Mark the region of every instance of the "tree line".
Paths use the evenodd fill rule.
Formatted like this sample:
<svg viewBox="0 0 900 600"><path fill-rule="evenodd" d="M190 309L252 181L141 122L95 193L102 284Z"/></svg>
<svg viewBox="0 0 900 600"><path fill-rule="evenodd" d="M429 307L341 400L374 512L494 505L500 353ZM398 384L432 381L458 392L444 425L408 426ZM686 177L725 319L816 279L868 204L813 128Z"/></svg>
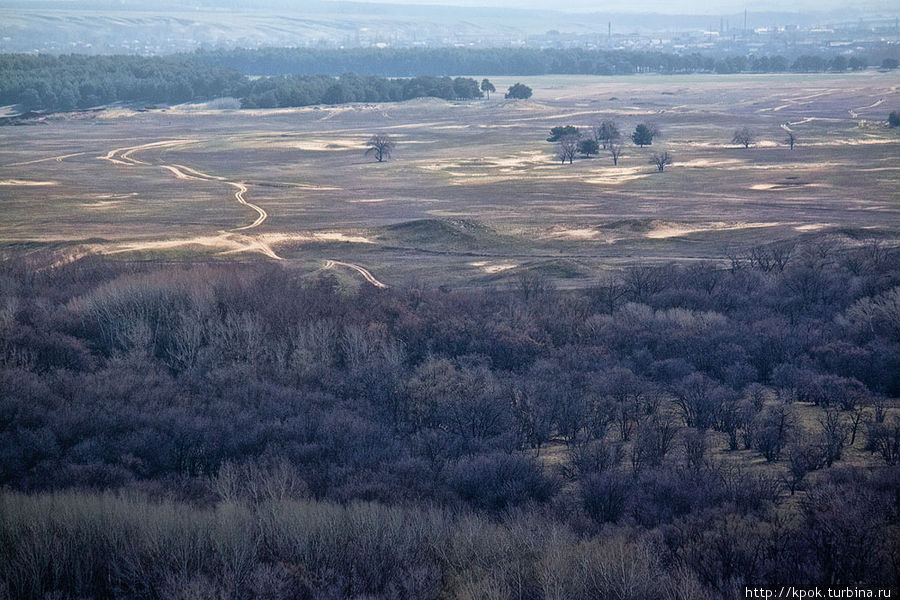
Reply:
<svg viewBox="0 0 900 600"><path fill-rule="evenodd" d="M235 95L247 84L247 78L232 69L200 64L187 58L177 57L95 56L73 55L58 56L18 54L1 54L0 59L0 104L22 104L28 110L67 110L92 107L117 102L178 103Z"/></svg>
<svg viewBox="0 0 900 600"><path fill-rule="evenodd" d="M475 79L425 76L400 79L389 79L377 76L359 76L349 72L335 78L327 75L250 78L232 69L208 64L185 57L86 56L78 55L60 56L0 54L0 104L22 104L28 110L68 110L92 107L117 102L170 104L230 97L240 98L242 108L272 108L355 102L391 102L423 97L435 97L448 100L482 98L482 91Z"/></svg>
<svg viewBox="0 0 900 600"><path fill-rule="evenodd" d="M407 77L419 75L439 76L454 73L477 73L490 76L532 76L550 74L620 75L642 73L741 73L811 72L859 70L868 66L867 59L856 56L801 55L790 59L780 55L714 56L697 53L677 54L656 51L508 48L473 49L461 48L354 48L348 49L263 48L201 50L185 55L205 64L234 69L249 75L320 74L339 75L346 72L375 74L387 77Z"/></svg>
<svg viewBox="0 0 900 600"><path fill-rule="evenodd" d="M860 58L801 56L791 62L781 56L762 56L715 58L697 54L679 55L656 52L581 50L494 49L364 49L330 50L273 48L256 50L212 50L162 57L0 54L0 103L22 105L28 110L67 110L88 108L116 102L170 104L226 97L238 97L246 108L265 108L353 102L389 102L421 97L436 97L450 100L478 98L492 89L481 89L475 79L446 76L450 73L477 73L495 75L679 73L800 72L839 71L865 69L866 63ZM522 97L518 88L510 97Z"/></svg>
<svg viewBox="0 0 900 600"><path fill-rule="evenodd" d="M679 580L695 599L728 597L743 583L897 584L895 545L900 525L900 416L889 398L900 396L900 272L897 251L876 240L843 241L822 237L734 249L721 264L637 265L600 277L582 291L560 291L537 272L522 269L505 288L472 292L409 287L345 289L327 273L311 279L277 265L171 265L86 258L52 270L37 270L22 260L6 260L0 273L0 433L0 590L12 597L184 597L209 582L231 597L252 597L254 586L287 586L264 597L491 598L593 598L614 594L604 552L625 553L642 575L622 598L666 597L665 586ZM477 549L453 531L492 531ZM329 514L353 519L335 530Z"/></svg>

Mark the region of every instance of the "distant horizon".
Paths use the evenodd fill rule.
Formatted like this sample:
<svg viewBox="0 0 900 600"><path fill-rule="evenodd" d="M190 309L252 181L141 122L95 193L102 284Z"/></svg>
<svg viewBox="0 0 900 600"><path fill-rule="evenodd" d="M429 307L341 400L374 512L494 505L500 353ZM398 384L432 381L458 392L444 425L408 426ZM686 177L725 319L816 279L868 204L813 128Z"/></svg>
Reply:
<svg viewBox="0 0 900 600"><path fill-rule="evenodd" d="M338 10L356 5L372 5L460 9L542 11L573 14L601 14L711 16L720 16L743 13L771 13L809 15L822 15L832 13L858 13L862 15L900 16L900 4L890 6L881 0L714 0L710 2L699 2L695 0L642 0L625 4L600 4L592 0L572 0L564 4L542 0L317 0L299 3L288 0L187 0L180 2L165 0L151 2L147 0L10 0L0 2L0 9L37 9L94 10L105 8L127 10L144 10L154 12L179 8L183 10L204 9L269 10L274 8L295 12L318 12L331 4Z"/></svg>

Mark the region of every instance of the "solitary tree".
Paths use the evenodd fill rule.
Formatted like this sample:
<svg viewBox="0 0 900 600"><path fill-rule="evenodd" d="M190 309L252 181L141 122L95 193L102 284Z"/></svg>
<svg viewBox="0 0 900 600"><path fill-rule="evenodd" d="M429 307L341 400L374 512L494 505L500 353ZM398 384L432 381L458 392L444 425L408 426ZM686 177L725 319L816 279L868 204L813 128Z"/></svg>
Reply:
<svg viewBox="0 0 900 600"><path fill-rule="evenodd" d="M486 93L488 100L490 97L490 93L497 91L495 87L487 78L484 78L481 83L480 88L482 92Z"/></svg>
<svg viewBox="0 0 900 600"><path fill-rule="evenodd" d="M654 153L651 159L650 163L655 164L660 172L664 171L665 166L673 162L671 157L668 152L662 152L660 153Z"/></svg>
<svg viewBox="0 0 900 600"><path fill-rule="evenodd" d="M384 134L375 134L368 140L367 145L366 156L373 154L375 158L378 162L382 162L386 159L390 158L392 151L394 147L394 143L390 137Z"/></svg>
<svg viewBox="0 0 900 600"><path fill-rule="evenodd" d="M892 111L889 115L888 121L891 128L900 127L900 111Z"/></svg>
<svg viewBox="0 0 900 600"><path fill-rule="evenodd" d="M581 138L581 132L577 127L570 125L560 126L552 127L550 131L550 137L546 138L548 142L558 142L562 137L573 136L577 138Z"/></svg>
<svg viewBox="0 0 900 600"><path fill-rule="evenodd" d="M796 142L796 136L794 132L789 130L787 132L787 136L786 140L789 145L790 149L792 150Z"/></svg>
<svg viewBox="0 0 900 600"><path fill-rule="evenodd" d="M641 147L652 144L654 133L647 124L642 123L637 125L631 137L633 142L637 145Z"/></svg>
<svg viewBox="0 0 900 600"><path fill-rule="evenodd" d="M587 157L589 157L594 154L598 154L600 149L599 145L597 141L593 139L583 139L578 142L577 147L579 153Z"/></svg>
<svg viewBox="0 0 900 600"><path fill-rule="evenodd" d="M507 93L505 94L505 98L514 99L529 99L532 95L532 89L524 84L518 83L509 87Z"/></svg>
<svg viewBox="0 0 900 600"><path fill-rule="evenodd" d="M616 123L610 120L602 120L599 124L595 124L593 128L595 138L601 145L603 149L607 149L612 144L620 140L621 138L621 134Z"/></svg>
<svg viewBox="0 0 900 600"><path fill-rule="evenodd" d="M560 138L557 142L557 156L563 164L567 161L572 164L578 148L579 138L573 135L568 135Z"/></svg>
<svg viewBox="0 0 900 600"><path fill-rule="evenodd" d="M735 131L733 136L732 143L739 144L744 146L744 148L748 148L750 144L754 142L754 135L752 131L747 127L742 127L744 128Z"/></svg>
<svg viewBox="0 0 900 600"><path fill-rule="evenodd" d="M611 156L613 160L614 166L616 166L618 160L622 153L623 147L620 143L611 143L608 148Z"/></svg>

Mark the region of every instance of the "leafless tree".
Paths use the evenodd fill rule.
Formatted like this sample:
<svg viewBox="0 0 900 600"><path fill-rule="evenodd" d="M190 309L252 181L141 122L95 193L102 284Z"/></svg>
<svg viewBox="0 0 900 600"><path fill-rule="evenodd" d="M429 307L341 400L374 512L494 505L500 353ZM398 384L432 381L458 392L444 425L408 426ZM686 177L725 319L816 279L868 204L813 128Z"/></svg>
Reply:
<svg viewBox="0 0 900 600"><path fill-rule="evenodd" d="M652 155L650 163L655 164L660 172L664 171L665 166L673 163L671 155L667 152L662 152L660 153L655 153Z"/></svg>
<svg viewBox="0 0 900 600"><path fill-rule="evenodd" d="M623 151L623 146L619 143L610 143L608 146L609 151L614 163L614 166L617 165L617 162Z"/></svg>
<svg viewBox="0 0 900 600"><path fill-rule="evenodd" d="M753 247L748 250L745 257L751 266L764 272L783 271L794 253L796 246L793 242L781 242L767 245L762 245Z"/></svg>
<svg viewBox="0 0 900 600"><path fill-rule="evenodd" d="M578 138L574 135L567 135L560 138L557 142L557 158L559 158L563 164L567 161L572 164L578 148Z"/></svg>
<svg viewBox="0 0 900 600"><path fill-rule="evenodd" d="M367 143L366 157L372 153L378 162L382 162L390 157L393 149L395 145L392 139L388 136L384 134L373 134Z"/></svg>
<svg viewBox="0 0 900 600"><path fill-rule="evenodd" d="M849 428L842 418L840 413L836 410L828 410L824 419L819 420L821 428L820 437L820 441L826 465L830 467L833 463L841 458L843 449L847 442L847 438L849 434Z"/></svg>
<svg viewBox="0 0 900 600"><path fill-rule="evenodd" d="M744 148L748 148L750 144L754 141L755 137L752 131L747 127L742 127L744 128L735 131L733 136L732 143L739 144L744 146Z"/></svg>
<svg viewBox="0 0 900 600"><path fill-rule="evenodd" d="M787 136L786 140L789 145L790 149L792 150L796 142L796 136L794 132L789 130L787 130Z"/></svg>

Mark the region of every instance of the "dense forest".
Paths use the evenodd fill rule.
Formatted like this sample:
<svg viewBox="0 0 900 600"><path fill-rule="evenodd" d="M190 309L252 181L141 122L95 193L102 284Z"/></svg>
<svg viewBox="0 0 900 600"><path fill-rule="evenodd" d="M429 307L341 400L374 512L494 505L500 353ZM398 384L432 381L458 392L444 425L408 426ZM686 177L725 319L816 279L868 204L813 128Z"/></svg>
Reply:
<svg viewBox="0 0 900 600"><path fill-rule="evenodd" d="M730 73L812 72L857 70L867 67L866 61L857 57L803 55L790 60L782 56L738 56L718 57L696 53L683 55L653 51L511 48L474 49L456 48L387 48L383 49L361 48L326 50L303 48L263 48L259 49L201 50L185 55L204 63L237 70L248 75L321 74L337 75L347 72L367 73L390 77L457 74L500 76L530 76L552 74L625 75L640 73Z"/></svg>
<svg viewBox="0 0 900 600"><path fill-rule="evenodd" d="M894 399L900 394L900 253L876 241L849 243L820 239L735 250L726 264L638 265L602 276L583 291L560 291L540 275L524 272L497 289L476 291L359 287L265 263L175 265L88 258L51 270L37 271L21 260L0 264L0 587L0 598L252 598L689 599L738 598L743 584L900 585L900 416Z"/></svg>
<svg viewBox="0 0 900 600"><path fill-rule="evenodd" d="M501 75L678 73L809 72L858 70L867 66L860 58L801 56L790 62L782 56L738 56L715 58L698 54L678 55L655 52L509 49L474 50L449 48L427 49L372 49L326 50L275 48L256 50L218 50L166 57L0 54L0 105L20 104L27 110L68 110L94 107L116 102L170 104L230 97L241 99L243 108L266 108L352 102L387 102L423 97L436 97L450 100L482 97L476 81L465 77L449 78L447 74Z"/></svg>
<svg viewBox="0 0 900 600"><path fill-rule="evenodd" d="M178 103L228 97L240 98L242 108L268 108L354 102L382 102L399 101L422 97L435 97L449 100L479 98L483 95L474 79L426 76L400 79L388 79L376 76L363 77L348 73L336 78L328 75L306 76L295 75L252 79L228 68L205 64L186 58L150 58L127 56L92 57L78 55L59 56L8 54L0 56L0 104L20 104L29 110L68 110L93 107L116 102L139 103Z"/></svg>

